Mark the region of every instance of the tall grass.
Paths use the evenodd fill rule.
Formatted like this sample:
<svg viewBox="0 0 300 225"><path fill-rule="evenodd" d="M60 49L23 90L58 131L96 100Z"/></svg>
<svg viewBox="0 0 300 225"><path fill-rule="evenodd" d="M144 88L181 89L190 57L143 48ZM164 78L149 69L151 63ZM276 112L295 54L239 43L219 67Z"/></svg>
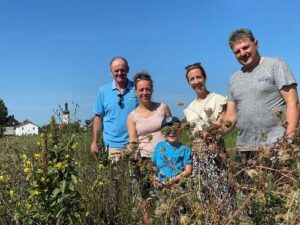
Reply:
<svg viewBox="0 0 300 225"><path fill-rule="evenodd" d="M152 214L152 224L273 224L300 224L300 209L299 205L300 197L300 150L299 145L288 146L284 141L279 143L271 150L263 151L249 162L239 154L228 160L229 169L228 173L229 181L236 191L237 201L237 208L234 212L226 214L223 204L213 200L206 204L199 198L190 179L185 180L185 189L181 184L175 185L172 189L157 193L152 191L149 201ZM139 205L140 191L133 173L133 163L129 156L125 156L118 164L112 166L102 154L96 155L90 153L91 131L75 133L75 140L79 145L74 152L78 181L75 188L80 194L79 202L82 207L82 224L143 224ZM36 136L28 136L24 137L0 137L0 224L16 224L21 213L27 213L20 210L26 202L30 196L27 191L31 188L27 181L23 169L22 155L25 154L32 159L36 153L40 153L42 149L36 144L41 138ZM234 146L237 130L233 131L224 137L227 148L235 154ZM190 144L190 133L184 133L182 139L184 143ZM62 134L62 139L69 139L71 134ZM68 224L67 222L63 223L59 221L55 224ZM34 216L31 224L36 224Z"/></svg>

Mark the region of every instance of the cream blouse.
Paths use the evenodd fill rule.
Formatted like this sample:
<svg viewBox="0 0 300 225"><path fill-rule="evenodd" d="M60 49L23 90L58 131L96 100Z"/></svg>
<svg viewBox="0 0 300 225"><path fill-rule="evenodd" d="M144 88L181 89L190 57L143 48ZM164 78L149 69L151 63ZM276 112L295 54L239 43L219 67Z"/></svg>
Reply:
<svg viewBox="0 0 300 225"><path fill-rule="evenodd" d="M223 106L227 104L227 100L224 96L211 92L204 100L200 102L196 99L192 101L186 109L184 109L184 113L186 118L188 122L193 123L195 123L196 126L194 131L203 130L203 125L208 125L209 118L212 122L215 122L222 111L223 110Z"/></svg>

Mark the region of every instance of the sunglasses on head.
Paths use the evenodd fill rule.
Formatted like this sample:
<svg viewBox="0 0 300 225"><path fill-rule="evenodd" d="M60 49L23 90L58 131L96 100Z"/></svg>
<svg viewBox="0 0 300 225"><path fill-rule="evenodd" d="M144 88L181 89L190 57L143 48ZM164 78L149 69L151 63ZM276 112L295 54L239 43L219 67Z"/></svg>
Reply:
<svg viewBox="0 0 300 225"><path fill-rule="evenodd" d="M194 63L186 66L185 69L185 70L189 70L193 68L197 68L201 67L201 63L199 62L195 63Z"/></svg>
<svg viewBox="0 0 300 225"><path fill-rule="evenodd" d="M118 99L119 97L118 102L118 104L122 109L123 105L124 98L122 94L118 94Z"/></svg>

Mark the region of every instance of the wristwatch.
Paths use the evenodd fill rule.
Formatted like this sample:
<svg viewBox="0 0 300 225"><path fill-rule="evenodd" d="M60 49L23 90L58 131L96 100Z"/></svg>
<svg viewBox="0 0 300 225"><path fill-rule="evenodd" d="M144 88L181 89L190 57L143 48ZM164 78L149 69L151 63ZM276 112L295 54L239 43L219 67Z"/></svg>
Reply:
<svg viewBox="0 0 300 225"><path fill-rule="evenodd" d="M294 142L295 141L291 138L288 138L287 141L288 144L293 144Z"/></svg>

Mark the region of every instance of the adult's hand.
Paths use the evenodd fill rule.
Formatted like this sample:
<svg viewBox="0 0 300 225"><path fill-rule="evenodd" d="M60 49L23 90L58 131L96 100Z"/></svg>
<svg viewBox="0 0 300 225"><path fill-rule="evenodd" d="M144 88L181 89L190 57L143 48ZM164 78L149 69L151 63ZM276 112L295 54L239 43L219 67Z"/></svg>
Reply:
<svg viewBox="0 0 300 225"><path fill-rule="evenodd" d="M160 190L163 188L163 185L157 178L153 180L153 185Z"/></svg>
<svg viewBox="0 0 300 225"><path fill-rule="evenodd" d="M92 142L91 145L91 152L94 153L98 153L99 151L98 146L97 148L97 143L96 142Z"/></svg>
<svg viewBox="0 0 300 225"><path fill-rule="evenodd" d="M98 146L97 148L97 143L99 132L100 131L102 131L102 117L100 115L96 115L94 116L93 127L93 139L91 145L91 152L94 153L98 153L99 151Z"/></svg>

